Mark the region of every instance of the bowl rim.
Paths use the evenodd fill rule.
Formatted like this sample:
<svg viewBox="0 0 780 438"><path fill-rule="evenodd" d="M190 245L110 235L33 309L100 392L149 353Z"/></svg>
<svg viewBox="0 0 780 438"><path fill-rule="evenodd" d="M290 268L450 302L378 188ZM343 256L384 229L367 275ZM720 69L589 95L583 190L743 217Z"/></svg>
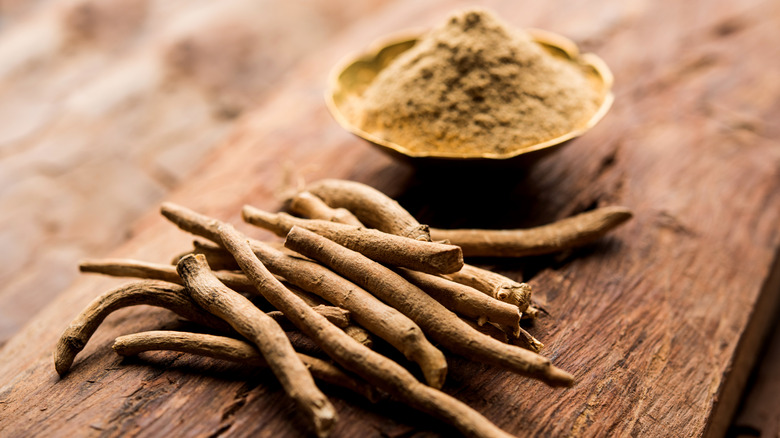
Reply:
<svg viewBox="0 0 780 438"><path fill-rule="evenodd" d="M545 141L502 153L444 153L437 151L412 151L397 143L380 137L363 130L349 121L335 101L335 96L340 88L340 77L349 68L357 63L375 60L385 49L417 41L429 29L413 28L393 33L373 41L364 50L351 53L343 57L330 71L325 96L326 106L333 117L341 127L356 136L384 149L394 155L398 154L410 158L465 161L470 160L504 160L536 152L560 145L582 135L596 125L608 112L614 101L612 87L614 80L612 72L603 60L593 53L580 53L578 46L568 38L553 32L536 28L524 28L534 41L544 47L563 54L562 58L566 58L578 64L584 69L590 69L603 85L604 93L603 101L594 113L585 123L562 135Z"/></svg>

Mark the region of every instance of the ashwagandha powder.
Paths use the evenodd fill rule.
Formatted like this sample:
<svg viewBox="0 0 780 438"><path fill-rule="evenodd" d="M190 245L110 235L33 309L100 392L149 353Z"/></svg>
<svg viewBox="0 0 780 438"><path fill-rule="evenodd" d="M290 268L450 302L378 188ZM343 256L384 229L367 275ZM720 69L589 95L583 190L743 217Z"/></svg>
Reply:
<svg viewBox="0 0 780 438"><path fill-rule="evenodd" d="M363 130L396 143L412 151L439 154L460 154L505 153L560 136L585 122L594 114L602 98L590 83L585 73L574 64L552 56L539 46L524 31L510 28L488 12L481 10L468 10L452 16L445 23L420 39L415 46L402 54L377 76L365 91L362 98L351 101L351 116Z"/></svg>

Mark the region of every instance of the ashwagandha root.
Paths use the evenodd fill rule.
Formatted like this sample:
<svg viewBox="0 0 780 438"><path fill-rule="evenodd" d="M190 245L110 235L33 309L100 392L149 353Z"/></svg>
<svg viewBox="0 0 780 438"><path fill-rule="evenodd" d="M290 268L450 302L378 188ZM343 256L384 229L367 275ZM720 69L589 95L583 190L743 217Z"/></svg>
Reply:
<svg viewBox="0 0 780 438"><path fill-rule="evenodd" d="M387 305L357 285L319 264L300 257L291 257L260 241L250 239L249 243L254 253L269 271L286 278L300 288L319 295L332 304L350 311L352 319L367 330L383 339L419 365L428 384L436 388L441 388L446 377L447 365L444 354L427 340L419 326L396 309ZM221 222L199 214L183 207L168 203L162 206L163 215L183 230L201 236L214 242L221 243L217 229Z"/></svg>
<svg viewBox="0 0 780 438"><path fill-rule="evenodd" d="M177 264L180 259L187 255L191 255L199 254L204 255L211 269L216 272L221 270L234 271L240 270L232 256L219 246L210 242L205 242L198 240L193 240L193 249L175 256L172 261L173 265Z"/></svg>
<svg viewBox="0 0 780 438"><path fill-rule="evenodd" d="M552 365L550 360L530 351L500 342L474 330L430 296L388 268L358 253L303 228L293 227L287 237L285 244L288 248L317 260L371 292L412 319L434 340L453 352L477 360L497 365L523 375L539 379L552 386L572 386L574 377Z"/></svg>
<svg viewBox="0 0 780 438"><path fill-rule="evenodd" d="M147 351L167 350L181 352L244 364L257 367L268 367L268 363L261 355L255 346L242 340L221 336L185 332L169 331L148 331L117 337L112 347L120 356L134 356ZM298 357L306 366L315 379L350 390L365 397L372 402L378 401L380 397L372 386L358 378L347 374L338 367L320 359L297 352Z"/></svg>
<svg viewBox="0 0 780 438"><path fill-rule="evenodd" d="M184 256L190 254L203 254L212 270L217 271L212 264L229 266L224 270L233 271L241 271L232 256L232 255L219 245L210 241L194 240L193 250L180 254L175 260L174 266ZM283 242L273 241L261 241L252 239L256 242L261 242L265 245L287 255L299 258L306 258L288 249L283 246ZM206 220L210 218L203 216Z"/></svg>
<svg viewBox="0 0 780 438"><path fill-rule="evenodd" d="M328 436L337 418L335 409L327 398L316 386L310 373L293 349L284 332L275 321L252 304L248 299L236 292L229 289L212 274L203 256L185 256L177 265L177 270L193 300L208 311L229 323L236 331L256 345L287 394L293 399L311 422L317 435L321 437ZM324 317L318 314L306 304L299 301L313 314L327 321ZM280 287L288 290L277 281Z"/></svg>
<svg viewBox="0 0 780 438"><path fill-rule="evenodd" d="M509 337L505 331L498 327L489 323L480 325L478 322L464 318L460 318L468 325L475 330L481 333L491 337L503 343L509 343Z"/></svg>
<svg viewBox="0 0 780 438"><path fill-rule="evenodd" d="M464 265L461 251L457 246L416 240L383 232L378 230L321 220L295 218L285 213L271 213L249 206L243 206L242 217L246 222L267 229L283 238L292 226L299 226L315 232L363 254L376 261L386 264L404 267L420 271L437 274L444 274L456 272Z"/></svg>
<svg viewBox="0 0 780 438"><path fill-rule="evenodd" d="M523 312L530 301L531 288L526 284L517 282L495 273L466 264L464 264L460 271L452 274L449 278L455 281L475 288L501 301L516 305ZM334 191L338 196L323 202L328 206L342 205L337 202L340 198L350 196L344 192L350 190L362 191L372 194L364 201L382 205L387 204L391 199L374 189L359 183L335 180L327 180L322 186ZM366 215L370 214L371 209L381 210L387 217L380 222L388 224L383 230L392 233L401 233L402 231L391 225L397 221L404 224L404 227L415 226L425 228L414 217L396 203L392 209L384 209L376 205L366 207ZM337 219L337 215L328 212L323 206L315 210L303 211L302 214L311 214L313 219ZM317 230L312 230L323 236L329 237Z"/></svg>
<svg viewBox="0 0 780 438"><path fill-rule="evenodd" d="M442 386L446 376L447 364L443 353L428 341L422 331L414 322L397 310L385 304L369 293L348 280L319 264L306 259L288 256L261 242L250 241L251 247L258 258L272 272L287 278L297 286L320 296L339 307L349 310L352 319L370 332L378 336L403 353L406 357L419 365L428 384L438 389Z"/></svg>
<svg viewBox="0 0 780 438"><path fill-rule="evenodd" d="M472 288L435 275L400 268L396 270L401 276L427 293L451 311L475 319L481 325L488 321L505 326L515 332L519 331L521 314L517 306L493 299L485 294Z"/></svg>
<svg viewBox="0 0 780 438"><path fill-rule="evenodd" d="M356 226L364 226L357 217L348 210L344 208L333 208L329 206L320 198L307 191L303 191L295 194L288 200L288 207L290 211L303 217L315 219L319 219Z"/></svg>
<svg viewBox="0 0 780 438"><path fill-rule="evenodd" d="M82 261L79 265L80 271L86 273L95 273L112 276L123 277L131 277L160 280L178 284L183 284L174 266L129 259L96 259ZM232 290L257 296L259 294L243 274L229 271L213 271L215 276ZM286 286L290 288L292 292L299 296L312 307L326 304L320 297L295 287L283 281Z"/></svg>
<svg viewBox="0 0 780 438"><path fill-rule="evenodd" d="M541 313L547 314L547 311L537 305L532 304L522 313L522 320L530 320L537 319Z"/></svg>
<svg viewBox="0 0 780 438"><path fill-rule="evenodd" d="M319 296L304 290L298 287L294 284L290 282L286 279L282 277L277 275L277 279L286 287L293 293L298 296L311 307L317 307L321 305L329 306L331 304ZM254 293L255 296L261 297L256 290Z"/></svg>
<svg viewBox="0 0 780 438"><path fill-rule="evenodd" d="M373 348L373 340L369 332L361 327L355 325L351 325L345 328L344 327L344 332L352 338L361 344L369 348Z"/></svg>
<svg viewBox="0 0 780 438"><path fill-rule="evenodd" d="M160 280L178 284L182 284L182 280L172 265L153 263L129 259L112 259L92 259L84 260L79 263L79 271L86 273L95 273L119 277L133 277ZM222 271L214 271L217 278L229 288L241 292L257 295L257 292L245 276L234 272Z"/></svg>
<svg viewBox="0 0 780 438"><path fill-rule="evenodd" d="M446 275L447 278L455 282L469 286L494 298L497 300L512 304L518 307L521 312L525 312L530 303L532 290L529 284L517 282L502 275L491 271L466 264L461 270L455 273Z"/></svg>
<svg viewBox="0 0 780 438"><path fill-rule="evenodd" d="M350 318L349 311L333 306L318 305L320 306L313 306L313 309L318 313L324 316L333 324L340 328L344 329L350 326ZM285 330L290 327L289 322L282 312L278 311L271 311L265 313L273 319Z"/></svg>
<svg viewBox="0 0 780 438"><path fill-rule="evenodd" d="M525 330L521 328L518 332L514 338L510 337L509 342L512 344L531 351L538 353L544 348L544 344L537 339Z"/></svg>
<svg viewBox="0 0 780 438"><path fill-rule="evenodd" d="M480 325L475 321L464 318L460 318L472 328L481 333L491 337L501 342L517 346L538 354L545 346L529 333L522 328L516 333L507 333L506 328L490 323Z"/></svg>
<svg viewBox="0 0 780 438"><path fill-rule="evenodd" d="M358 343L321 317L281 286L256 257L246 238L229 225L218 227L222 245L230 251L247 276L273 305L283 311L299 329L314 339L329 356L346 369L355 373L367 381L396 398L422 411L429 413L450 423L466 436L475 437L501 437L506 438L510 436L465 404L435 389L421 383L405 369L391 360L374 352Z"/></svg>
<svg viewBox="0 0 780 438"><path fill-rule="evenodd" d="M323 316L330 322L341 329L351 337L357 341L370 348L373 346L373 339L369 333L362 327L350 323L349 311L333 306L325 306L321 305L312 307L314 311ZM286 332L296 331L297 329L281 311L272 311L265 313L276 321L282 329Z"/></svg>
<svg viewBox="0 0 780 438"><path fill-rule="evenodd" d="M197 240L193 240L193 250L185 252L176 256L172 261L172 265L176 265L181 258L190 254L201 254L205 256L209 265L212 270L217 271L221 270L234 271L239 269L232 256L221 248L215 245Z"/></svg>
<svg viewBox="0 0 780 438"><path fill-rule="evenodd" d="M431 241L427 225L422 225L396 201L379 191L367 185L355 182L335 179L324 179L307 185L306 190L321 199L328 205L334 208L345 208L356 216L365 225L388 233L411 238L416 240Z"/></svg>
<svg viewBox="0 0 780 438"><path fill-rule="evenodd" d="M106 292L94 299L69 325L58 340L54 354L54 362L57 373L62 377L69 371L77 354L82 351L91 337L107 316L118 309L138 305L149 305L167 309L188 320L214 329L224 333L232 332L231 327L222 320L205 311L191 301L184 291L182 286L165 282L148 280L133 282Z"/></svg>
<svg viewBox="0 0 780 438"><path fill-rule="evenodd" d="M566 218L550 224L528 229L503 230L467 229L430 229L431 239L436 240L449 240L452 244L462 247L464 257L519 257L552 253L592 243L632 217L632 212L627 207L611 206L597 209Z"/></svg>

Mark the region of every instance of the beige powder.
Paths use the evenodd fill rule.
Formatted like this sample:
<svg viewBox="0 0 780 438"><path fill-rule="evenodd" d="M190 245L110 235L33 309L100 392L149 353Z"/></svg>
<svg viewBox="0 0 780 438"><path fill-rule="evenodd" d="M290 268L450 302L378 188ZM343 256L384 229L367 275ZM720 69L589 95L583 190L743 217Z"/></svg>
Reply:
<svg viewBox="0 0 780 438"><path fill-rule="evenodd" d="M554 57L545 51L524 32L510 28L486 11L470 10L453 15L445 24L421 38L415 46L401 55L375 78L361 98L349 103L351 116L363 130L403 146L411 151L438 154L462 154L505 153L560 136L587 121L595 112L601 99L583 72L574 64Z"/></svg>

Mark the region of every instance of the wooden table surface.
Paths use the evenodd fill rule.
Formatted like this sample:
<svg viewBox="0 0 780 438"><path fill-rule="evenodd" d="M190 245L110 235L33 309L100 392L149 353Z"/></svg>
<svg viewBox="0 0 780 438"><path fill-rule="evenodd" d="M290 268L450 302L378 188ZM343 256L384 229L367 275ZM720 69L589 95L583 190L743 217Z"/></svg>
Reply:
<svg viewBox="0 0 780 438"><path fill-rule="evenodd" d="M336 177L365 182L398 199L423 222L436 226L522 227L539 225L602 205L627 205L636 218L599 243L567 254L519 260L478 260L480 264L529 282L550 313L530 329L547 347L541 352L578 379L573 389L557 389L454 355L444 390L469 404L504 429L520 436L722 436L728 428L747 436L779 436L776 368L780 338L769 348L753 389L735 423L731 421L777 312L780 283L780 144L780 4L769 0L690 2L657 1L529 2L484 2L511 24L558 31L604 59L615 75L615 105L599 126L558 153L529 169L481 174L457 171L416 171L389 158L339 129L325 109L322 96L328 71L345 54L365 47L372 39L403 28L435 25L465 1L370 1L357 6L342 0L304 7L277 1L181 2L114 0L106 2L73 1L5 2L0 18L0 114L6 114L0 139L0 203L2 207L0 317L0 436L247 436L297 436L307 431L270 373L179 354L154 353L143 360L122 360L108 348L118 335L177 324L168 311L144 307L120 310L106 320L63 380L56 375L51 358L54 343L69 322L94 296L124 281L74 274L78 257L108 255L166 262L192 241L156 214L160 200L171 200L238 225L243 203L271 210L279 208L278 191L291 181ZM371 405L336 390L332 398L341 418L335 436L449 436L453 430L394 401ZM265 240L271 236L242 225L242 229Z"/></svg>

